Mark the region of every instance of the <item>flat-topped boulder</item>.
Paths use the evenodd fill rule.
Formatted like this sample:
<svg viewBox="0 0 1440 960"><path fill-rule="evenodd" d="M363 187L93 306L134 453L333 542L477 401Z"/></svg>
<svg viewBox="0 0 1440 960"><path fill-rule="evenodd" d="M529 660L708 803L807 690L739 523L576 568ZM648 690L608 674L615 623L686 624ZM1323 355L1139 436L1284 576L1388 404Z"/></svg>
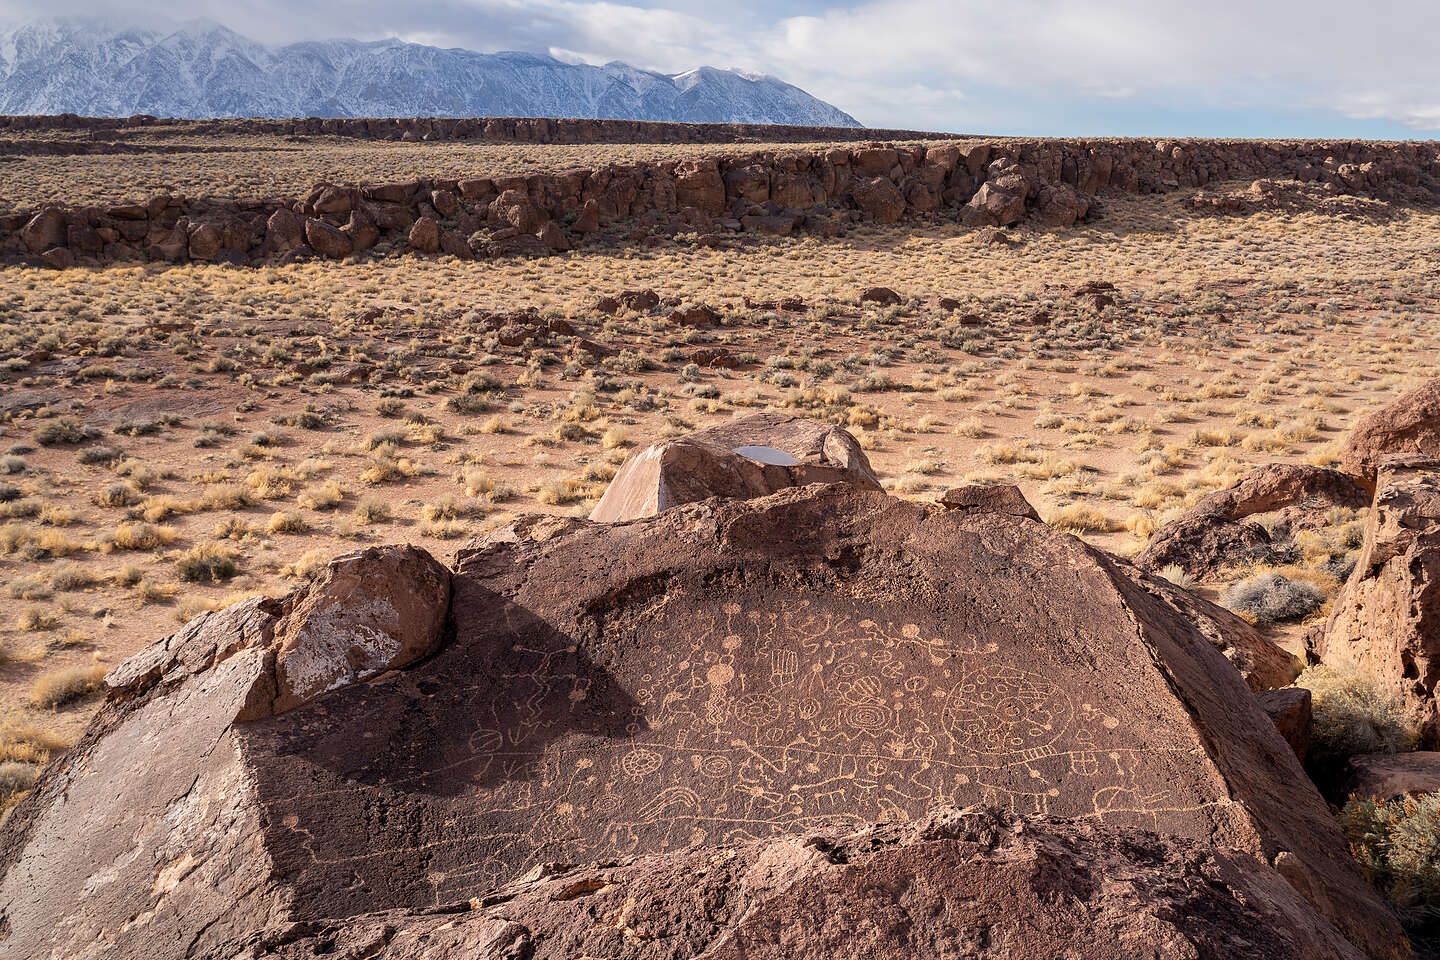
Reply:
<svg viewBox="0 0 1440 960"><path fill-rule="evenodd" d="M519 525L459 553L442 638L425 657L377 674L369 670L286 712L249 711L275 675L266 668L294 599L210 615L205 649L171 667L171 640L138 679L119 685L76 749L45 773L0 834L0 895L15 956L235 957L272 930L281 944L329 922L494 898L552 863L612 863L645 856L673 857L687 890L737 848L921 818L942 807L984 804L1021 818L1073 817L1101 831L1147 829L1188 850L1224 848L1265 868L1248 890L1308 930L1316 924L1265 871L1271 870L1371 958L1405 956L1401 931L1350 861L1336 822L1238 673L1186 613L1103 553L1025 516L912 504L855 483L811 484L754 500L706 500L626 524ZM776 899L777 919L806 905L833 912L886 876L908 889L984 887L995 911L1050 916L997 860L966 873L958 859L878 860L875 872L833 876L801 901ZM745 873L762 890L793 869L776 852ZM603 889L587 874L545 895L560 904ZM577 926L535 956L582 956ZM1348 955L1320 926L1313 938L1292 940L1323 955ZM923 943L893 948L885 933L875 948L886 955L941 956ZM1182 940L1155 927L1155 952L1174 956ZM696 956L699 950L646 953L637 944L627 956ZM1107 917L1142 908L1121 897Z"/></svg>
<svg viewBox="0 0 1440 960"><path fill-rule="evenodd" d="M966 512L992 512L1038 520L1039 516L1017 486L1008 484L967 484L944 491L936 502L948 510Z"/></svg>
<svg viewBox="0 0 1440 960"><path fill-rule="evenodd" d="M449 960L456 957L525 957L538 960L602 957L623 960L698 957L732 960L855 960L994 956L1116 960L1150 957L1204 957L1213 960L1358 960L1365 957L1268 865L1240 851L1084 821L1032 821L976 807L943 809L915 821L883 824L852 833L825 829L798 836L736 840L733 844L582 866L546 865L476 900L419 911L391 911L272 932L255 951L258 958L310 960L318 955L382 956L396 960Z"/></svg>
<svg viewBox="0 0 1440 960"><path fill-rule="evenodd" d="M1352 756L1347 762L1343 792L1350 796L1385 799L1440 792L1440 751L1416 751L1405 753L1375 753Z"/></svg>
<svg viewBox="0 0 1440 960"><path fill-rule="evenodd" d="M1391 457L1382 461L1377 474L1375 499L1364 528L1364 539L1354 569L1337 600L1315 651L1321 662L1343 669L1353 669L1374 678L1409 705L1423 725L1423 736L1430 745L1440 744L1440 712L1435 697L1440 678L1440 461L1419 457Z"/></svg>
<svg viewBox="0 0 1440 960"><path fill-rule="evenodd" d="M765 412L724 423L671 440L653 444L628 457L589 517L596 522L618 522L654 515L675 506L717 496L744 499L764 496L786 488L815 483L850 482L877 489L881 487L863 450L851 434L836 426L776 412Z"/></svg>
<svg viewBox="0 0 1440 960"><path fill-rule="evenodd" d="M1346 439L1342 457L1342 466L1346 471L1374 481L1385 457L1398 455L1440 458L1440 377L1406 394L1361 419Z"/></svg>

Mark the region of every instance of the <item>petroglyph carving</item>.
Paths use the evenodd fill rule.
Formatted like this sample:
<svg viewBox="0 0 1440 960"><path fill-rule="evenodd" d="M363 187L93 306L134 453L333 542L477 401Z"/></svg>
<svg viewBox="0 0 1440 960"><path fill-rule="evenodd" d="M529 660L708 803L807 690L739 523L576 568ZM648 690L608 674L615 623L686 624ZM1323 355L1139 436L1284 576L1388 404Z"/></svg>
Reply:
<svg viewBox="0 0 1440 960"><path fill-rule="evenodd" d="M500 677L517 699L494 707L495 724L476 731L446 773L465 772L469 810L457 821L450 867L434 886L441 901L498 881L537 860L598 858L802 830L814 823L854 824L912 817L937 804L996 803L1022 813L1052 812L1145 823L1156 810L1173 810L1164 792L1137 790L1136 768L1163 751L1131 741L1119 720L1074 697L1039 668L1004 661L995 644L937 634L914 623L888 623L857 609L844 616L801 600L781 608L726 602L706 620L667 623L663 604L639 635L650 640L630 655L648 659L625 694L631 706L618 739L576 734L567 720L590 705L591 680L576 667L576 647L546 650L513 645ZM386 787L413 790L426 784L390 781Z"/></svg>

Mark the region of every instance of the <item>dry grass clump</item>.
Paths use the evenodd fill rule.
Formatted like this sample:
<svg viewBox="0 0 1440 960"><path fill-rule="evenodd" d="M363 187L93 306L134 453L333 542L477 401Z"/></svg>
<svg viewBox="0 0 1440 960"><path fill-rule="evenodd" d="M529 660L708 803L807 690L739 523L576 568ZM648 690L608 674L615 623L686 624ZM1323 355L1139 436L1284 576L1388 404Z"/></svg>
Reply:
<svg viewBox="0 0 1440 960"><path fill-rule="evenodd" d="M1372 677L1323 666L1311 666L1294 683L1311 691L1313 703L1312 743L1307 759L1307 767L1322 790L1333 789L1338 783L1348 757L1363 753L1398 753L1414 749L1418 736L1413 718L1408 714L1399 698L1383 689Z"/></svg>
<svg viewBox="0 0 1440 960"><path fill-rule="evenodd" d="M536 498L540 503L550 505L560 505L574 502L584 497L584 484L572 478L561 478L548 481L542 484L536 494Z"/></svg>
<svg viewBox="0 0 1440 960"><path fill-rule="evenodd" d="M34 764L11 761L0 761L0 811L6 811L21 799L38 777L40 767Z"/></svg>
<svg viewBox="0 0 1440 960"><path fill-rule="evenodd" d="M266 533L271 534L283 533L288 534L296 534L303 533L309 530L310 526L304 516L294 512L282 512L273 513L266 523L265 528Z"/></svg>
<svg viewBox="0 0 1440 960"><path fill-rule="evenodd" d="M72 417L61 417L43 423L32 431L31 436L34 441L42 446L69 445L77 444L98 436L98 431L85 428Z"/></svg>
<svg viewBox="0 0 1440 960"><path fill-rule="evenodd" d="M141 604L169 602L176 595L177 589L174 585L157 582L146 577L142 577L133 582L132 596Z"/></svg>
<svg viewBox="0 0 1440 960"><path fill-rule="evenodd" d="M331 552L320 548L316 548L306 552L294 562L284 567L283 571L286 576L297 579L304 580L309 578L324 568L328 563L331 557Z"/></svg>
<svg viewBox="0 0 1440 960"><path fill-rule="evenodd" d="M1170 564L1156 571L1159 576L1182 589L1193 590L1198 586L1198 581L1177 564Z"/></svg>
<svg viewBox="0 0 1440 960"><path fill-rule="evenodd" d="M125 522L118 525L102 545L103 551L147 551L159 549L172 544L178 535L173 528L145 522Z"/></svg>
<svg viewBox="0 0 1440 960"><path fill-rule="evenodd" d="M205 582L216 583L228 580L239 572L238 554L235 550L216 543L204 543L195 545L177 558L176 563L180 579L187 582Z"/></svg>
<svg viewBox="0 0 1440 960"><path fill-rule="evenodd" d="M68 744L65 739L33 724L11 719L0 725L0 814L12 807L34 783L40 771L54 754L67 748Z"/></svg>
<svg viewBox="0 0 1440 960"><path fill-rule="evenodd" d="M25 632L40 632L54 630L59 626L60 622L59 618L49 611L41 607L29 607L22 611L16 618L15 623L16 629Z"/></svg>
<svg viewBox="0 0 1440 960"><path fill-rule="evenodd" d="M333 480L326 480L321 483L309 486L302 490L296 497L297 504L302 507L318 511L330 510L336 508L343 502L345 495L343 487L337 482Z"/></svg>
<svg viewBox="0 0 1440 960"><path fill-rule="evenodd" d="M106 672L104 667L94 665L61 668L41 675L32 684L29 698L32 705L39 708L53 709L86 697L97 691Z"/></svg>
<svg viewBox="0 0 1440 960"><path fill-rule="evenodd" d="M389 503L376 497L362 497L351 514L354 522L364 525L369 525L388 521L392 514Z"/></svg>
<svg viewBox="0 0 1440 960"><path fill-rule="evenodd" d="M1123 525L1096 508L1087 504L1079 503L1064 506L1048 514L1045 518L1046 523L1055 528L1073 533L1104 533L1113 532L1123 529Z"/></svg>
<svg viewBox="0 0 1440 960"><path fill-rule="evenodd" d="M968 417L957 422L953 429L953 433L957 436L968 438L981 438L989 435L989 429L984 419L977 417Z"/></svg>

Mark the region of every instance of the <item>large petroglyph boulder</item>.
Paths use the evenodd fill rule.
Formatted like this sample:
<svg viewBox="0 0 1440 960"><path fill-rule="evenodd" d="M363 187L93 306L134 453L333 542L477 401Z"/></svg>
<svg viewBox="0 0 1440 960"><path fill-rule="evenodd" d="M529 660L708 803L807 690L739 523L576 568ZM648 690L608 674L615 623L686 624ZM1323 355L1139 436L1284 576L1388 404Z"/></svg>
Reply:
<svg viewBox="0 0 1440 960"><path fill-rule="evenodd" d="M853 436L839 427L777 412L767 412L742 418L644 448L627 459L590 515L594 522L618 522L656 514L675 506L717 496L746 499L767 495L786 488L814 483L851 482L879 489L879 483L862 448Z"/></svg>
<svg viewBox="0 0 1440 960"><path fill-rule="evenodd" d="M1440 461L1418 458L1394 457L1383 460L1379 468L1374 503L1366 522L1362 546L1353 571L1336 602L1315 653L1326 664L1359 671L1374 678L1402 698L1424 725L1426 742L1440 745L1440 709L1436 702L1436 689L1440 682Z"/></svg>
<svg viewBox="0 0 1440 960"><path fill-rule="evenodd" d="M878 958L1010 957L1082 960L1203 957L1213 960L1360 960L1365 957L1270 867L1250 855L1187 840L1075 821L1027 821L979 808L949 808L916 821L881 825L848 834L832 830L626 859L617 864L541 868L475 902L440 910L363 915L274 936L255 952L272 960L311 960L318 955L416 960L450 960L457 957L523 957L540 960L598 957L632 960L702 956L716 960L871 960Z"/></svg>
<svg viewBox="0 0 1440 960"><path fill-rule="evenodd" d="M766 891L795 869L773 837L852 831L980 802L1020 817L1075 817L1099 830L1152 829L1232 877L1247 856L1269 865L1224 885L1260 903L1248 940L1346 956L1321 923L1272 879L1271 869L1369 957L1403 957L1403 935L1352 864L1328 810L1240 676L1188 616L1105 555L1024 515L913 504L849 483L800 486L757 500L708 500L617 526L570 519L521 526L462 551L451 582L444 642L406 668L364 674L282 714L266 708L267 662L299 601L233 608L170 642L113 695L81 743L43 777L0 834L0 891L7 950L17 956L228 957L309 937L321 921L458 903L495 904L497 886L545 877L543 865L668 855L687 888L732 856L754 857L741 882ZM939 887L979 889L990 913L1057 918L1040 878L1020 883L999 858L971 849L916 858L902 852L777 893L746 928L777 957L803 920L873 898L876 925L900 916L892 902ZM694 956L642 948L658 904L621 898L600 914L579 901L604 881L586 873L544 896L636 937L626 956ZM1117 878L1096 872L1097 891L1071 917L1145 915ZM1159 955L1184 956L1175 913L1140 941ZM532 955L579 956L588 952L574 913L562 914L570 932ZM867 933L887 956L938 956L930 940L891 949L895 931ZM497 956L528 932L495 924L473 933ZM862 929L863 906L816 941ZM1199 908L1219 891L1200 892L1201 868L1183 873ZM732 919L706 900L709 923ZM1113 956L1086 941L1077 956ZM953 928L932 915L925 936Z"/></svg>

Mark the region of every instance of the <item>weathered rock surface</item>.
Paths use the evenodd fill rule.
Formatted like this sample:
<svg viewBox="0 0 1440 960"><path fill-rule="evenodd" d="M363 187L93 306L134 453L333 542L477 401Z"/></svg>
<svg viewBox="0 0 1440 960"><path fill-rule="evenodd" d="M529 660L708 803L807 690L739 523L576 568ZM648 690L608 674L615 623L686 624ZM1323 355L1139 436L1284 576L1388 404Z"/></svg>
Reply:
<svg viewBox="0 0 1440 960"><path fill-rule="evenodd" d="M762 499L696 502L620 526L563 519L491 536L459 554L444 642L430 656L275 715L268 663L301 600L253 601L207 617L116 671L115 690L80 744L43 776L0 833L0 895L7 950L17 956L235 957L271 930L270 951L315 934L322 921L478 899L547 862L609 861L694 848L672 871L688 898L730 860L719 847L921 817L939 807L985 802L1024 815L1078 817L1106 831L1140 827L1175 839L1146 851L1127 838L1076 855L1106 865L1085 877L1016 846L980 844L1036 866L1024 872L981 850L910 856L864 840L877 857L733 914L706 899L705 922L742 922L776 957L797 947L791 931L809 924L821 955L845 955L837 930L886 956L907 927L935 936L963 920L908 899L932 890L981 890L1018 955L1053 956L1048 933L1023 927L1022 917L1092 919L1129 946L1163 956L1226 956L1183 946L1195 919L1229 916L1240 899L1260 918L1231 949L1344 957L1346 950L1248 856L1264 861L1366 955L1401 958L1407 949L1397 926L1347 858L1337 825L1238 674L1185 614L1097 550L1028 518L907 503L855 483L792 488ZM585 873L542 894L564 929L540 956L583 956L579 939L618 924L637 956L691 956L646 947L645 893L594 913L583 898L606 891ZM1127 851L1179 882L1195 907L1116 929L1160 895L1124 869ZM502 926L467 932L452 916L432 928L437 944L462 935L498 955L532 933ZM744 870L755 890L807 874L781 856L788 840ZM740 956L744 938L714 943L712 955ZM909 955L942 956L926 939ZM1077 899L1047 895L1074 882ZM687 930L703 918L681 911Z"/></svg>
<svg viewBox="0 0 1440 960"><path fill-rule="evenodd" d="M1347 764L1344 794L1348 796L1373 797L1388 799L1440 791L1440 751L1417 751L1397 754L1379 753L1351 756Z"/></svg>
<svg viewBox="0 0 1440 960"><path fill-rule="evenodd" d="M296 597L289 612L275 627L276 713L294 709L342 686L371 679L388 670L403 669L436 652L443 637L450 600L450 571L418 548L371 548L334 559Z"/></svg>
<svg viewBox="0 0 1440 960"><path fill-rule="evenodd" d="M617 864L540 868L471 903L427 911L392 912L306 926L287 943L278 930L256 952L260 957L299 960L325 953L407 960L448 960L455 957L529 957L535 960L570 960L577 957L766 960L974 957L1065 958L1205 957L1216 960L1360 958L1364 956L1290 887L1273 868L1244 853L1138 831L1067 821L1028 822L990 810L949 808L912 822L874 826L855 833L820 830L798 837L747 840L712 849L626 859Z"/></svg>
<svg viewBox="0 0 1440 960"><path fill-rule="evenodd" d="M1291 527L1322 522L1326 513L1334 506L1360 508L1369 504L1369 493L1357 478L1337 471L1306 465L1276 463L1263 466L1231 487L1206 496L1186 512L1157 530L1134 562L1151 572L1173 564L1198 579L1208 579L1220 569L1263 557L1272 545L1271 535L1264 527L1245 518L1285 509L1284 519Z"/></svg>
<svg viewBox="0 0 1440 960"><path fill-rule="evenodd" d="M1313 708L1311 691L1301 687L1283 687L1257 693L1257 699L1262 708L1274 723L1283 738L1292 746L1298 758L1303 764L1308 754L1313 732Z"/></svg>
<svg viewBox="0 0 1440 960"><path fill-rule="evenodd" d="M590 520L610 523L651 516L678 505L717 496L748 499L767 495L785 488L814 483L852 482L879 489L879 483L858 441L842 428L776 412L767 412L746 417L644 448L628 457L590 515Z"/></svg>
<svg viewBox="0 0 1440 960"><path fill-rule="evenodd" d="M1342 465L1345 470L1374 482L1383 458L1393 455L1418 455L1431 458L1440 458L1440 377L1361 419L1347 438L1342 456Z"/></svg>
<svg viewBox="0 0 1440 960"><path fill-rule="evenodd" d="M1440 744L1440 709L1435 698L1440 676L1440 461L1418 458L1392 457L1380 463L1374 503L1366 522L1364 539L1354 570L1333 607L1331 617L1314 653L1323 662L1332 666L1355 669L1374 678L1405 701L1423 724L1423 738L1431 745Z"/></svg>

